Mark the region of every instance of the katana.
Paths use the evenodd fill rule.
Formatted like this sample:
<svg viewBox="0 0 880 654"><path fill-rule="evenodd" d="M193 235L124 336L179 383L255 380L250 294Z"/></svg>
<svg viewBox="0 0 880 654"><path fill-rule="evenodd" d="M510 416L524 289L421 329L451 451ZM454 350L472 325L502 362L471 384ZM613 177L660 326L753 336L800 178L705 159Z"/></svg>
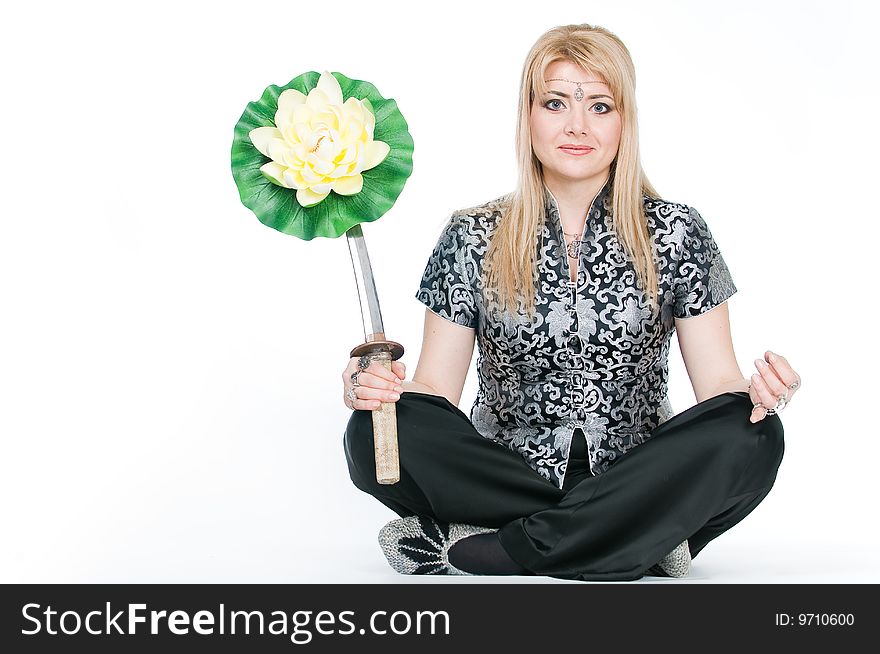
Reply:
<svg viewBox="0 0 880 654"><path fill-rule="evenodd" d="M386 339L376 287L364 236L359 223L346 232L356 282L364 332L365 342L351 350L350 357L365 356L390 370L392 361L400 358L405 350L401 344ZM397 435L396 406L394 402L381 402L380 407L372 411L374 442L377 482L381 484L392 484L399 481L399 455Z"/></svg>

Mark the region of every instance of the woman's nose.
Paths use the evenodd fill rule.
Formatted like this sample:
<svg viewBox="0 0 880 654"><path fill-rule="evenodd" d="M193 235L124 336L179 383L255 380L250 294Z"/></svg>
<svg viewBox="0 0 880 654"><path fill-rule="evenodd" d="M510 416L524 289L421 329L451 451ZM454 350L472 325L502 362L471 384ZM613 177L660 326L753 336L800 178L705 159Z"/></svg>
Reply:
<svg viewBox="0 0 880 654"><path fill-rule="evenodd" d="M572 132L586 134L588 130L587 120L582 111L574 111L570 112L567 127L567 131Z"/></svg>

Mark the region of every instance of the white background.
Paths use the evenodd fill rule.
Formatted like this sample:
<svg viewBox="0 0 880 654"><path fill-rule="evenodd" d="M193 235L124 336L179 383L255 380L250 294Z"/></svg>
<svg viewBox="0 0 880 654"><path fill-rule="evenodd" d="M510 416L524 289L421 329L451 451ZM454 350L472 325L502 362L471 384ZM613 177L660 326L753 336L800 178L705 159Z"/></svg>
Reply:
<svg viewBox="0 0 880 654"><path fill-rule="evenodd" d="M350 484L341 440L350 412L343 404L341 375L350 349L364 338L345 238L302 241L263 226L240 202L229 167L233 128L248 102L304 72L329 70L369 81L398 102L415 142L414 171L392 211L364 229L380 294L387 336L405 345L409 379L417 366L424 308L413 296L433 245L449 213L508 193L515 186L514 125L521 66L534 40L554 25L587 22L608 27L625 41L636 63L643 166L663 198L696 206L710 226L740 291L729 302L736 354L747 377L766 348L787 356L804 384L783 415L787 450L773 491L753 513L702 551L687 582L880 581L877 552L876 291L878 106L876 17L868 2L507 2L416 4L409 2L261 2L46 3L6 10L0 52L4 61L0 345L0 582L426 582L398 575L387 566L375 539L380 526L397 515ZM695 402L677 346L670 356L672 403L678 413ZM509 582L570 583L547 578L433 579L437 583ZM467 414L476 392L473 369L460 405Z"/></svg>

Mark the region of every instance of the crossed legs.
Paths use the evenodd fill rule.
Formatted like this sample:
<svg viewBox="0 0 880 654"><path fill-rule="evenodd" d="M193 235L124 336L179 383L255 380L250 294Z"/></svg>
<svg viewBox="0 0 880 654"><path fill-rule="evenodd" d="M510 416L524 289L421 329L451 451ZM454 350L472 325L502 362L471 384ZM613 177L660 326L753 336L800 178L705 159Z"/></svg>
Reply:
<svg viewBox="0 0 880 654"><path fill-rule="evenodd" d="M370 411L354 411L343 438L351 479L357 487L375 497L401 516L422 515L444 522L454 522L498 528L497 535L507 554L521 566L538 575L584 580L631 580L640 578L649 567L687 538L693 558L713 539L743 519L765 498L773 484L784 452L783 427L777 415L753 424L748 421L751 403L746 393L727 393L705 400L657 427L649 440L634 448L603 473L594 477L586 475L570 488L560 489L535 473L515 451L482 437L462 412L440 396L406 392L397 405L401 479L396 485L376 484Z"/></svg>

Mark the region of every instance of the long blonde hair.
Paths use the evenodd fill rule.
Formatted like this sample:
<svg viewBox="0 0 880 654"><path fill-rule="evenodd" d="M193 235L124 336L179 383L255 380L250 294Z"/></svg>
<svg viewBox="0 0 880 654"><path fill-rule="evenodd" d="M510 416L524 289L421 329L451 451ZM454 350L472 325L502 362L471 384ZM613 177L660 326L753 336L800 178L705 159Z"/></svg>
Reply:
<svg viewBox="0 0 880 654"><path fill-rule="evenodd" d="M494 232L484 260L484 282L494 300L489 302L502 311L518 305L518 296L527 315L534 317L537 276L537 242L545 215L543 173L531 144L530 115L536 93L543 95L548 90L544 81L546 68L555 61L569 61L602 78L610 88L622 120L619 151L611 165L612 207L614 226L618 238L632 260L638 278L656 311L658 282L653 250L643 208L643 194L656 198L660 197L646 177L640 161L635 90L635 71L630 54L621 40L605 28L584 24L555 27L540 37L529 52L522 70L515 149L519 173L518 188L502 200L502 217Z"/></svg>

